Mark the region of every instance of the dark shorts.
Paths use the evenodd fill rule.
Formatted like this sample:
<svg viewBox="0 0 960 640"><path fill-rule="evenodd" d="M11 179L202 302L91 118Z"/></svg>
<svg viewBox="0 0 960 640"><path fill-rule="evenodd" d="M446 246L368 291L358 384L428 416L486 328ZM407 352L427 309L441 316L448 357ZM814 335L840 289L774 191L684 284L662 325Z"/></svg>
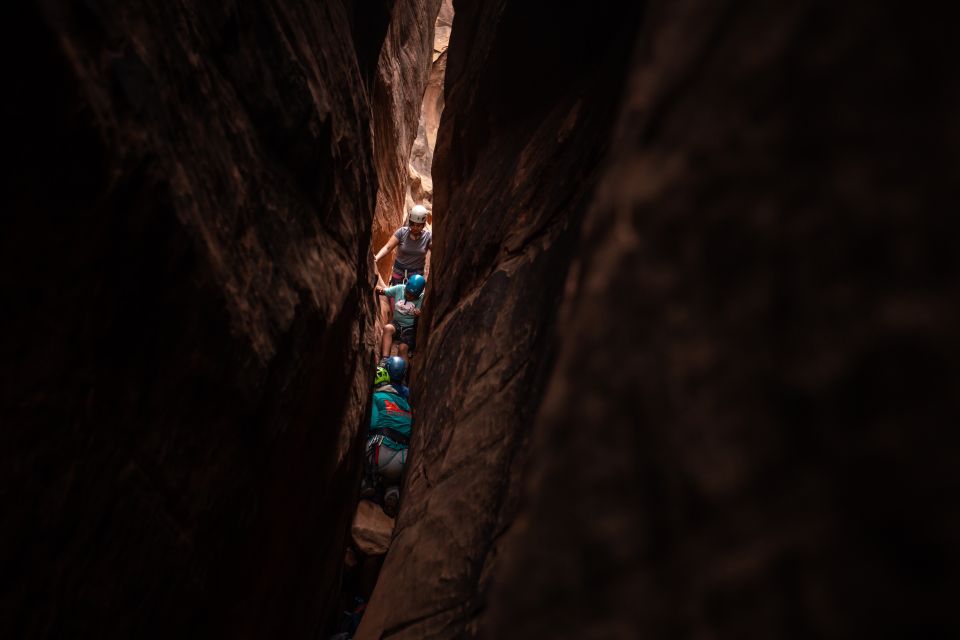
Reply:
<svg viewBox="0 0 960 640"><path fill-rule="evenodd" d="M394 340L399 343L407 344L411 353L415 348L416 328L418 328L415 321L412 327L405 327L395 326L396 331L394 335Z"/></svg>

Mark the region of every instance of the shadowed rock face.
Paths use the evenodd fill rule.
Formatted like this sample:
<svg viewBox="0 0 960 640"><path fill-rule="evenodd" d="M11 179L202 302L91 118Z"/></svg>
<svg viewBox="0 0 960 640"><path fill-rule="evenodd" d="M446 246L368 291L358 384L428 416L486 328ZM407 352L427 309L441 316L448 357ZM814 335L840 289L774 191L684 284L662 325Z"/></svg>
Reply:
<svg viewBox="0 0 960 640"><path fill-rule="evenodd" d="M496 540L513 521L529 431L539 402L554 343L554 321L577 231L616 112L617 94L638 20L637 11L588 11L576 6L551 9L551 29L539 28L543 16L537 8L519 3L470 3L457 9L447 57L446 105L438 139L434 174L437 181L435 233L444 240L434 245L428 312L422 317L427 347L418 357L414 396L417 429L395 536L358 637L454 637L471 631L500 548ZM567 46L585 24L606 37L588 49Z"/></svg>
<svg viewBox="0 0 960 640"><path fill-rule="evenodd" d="M332 3L274 2L248 5L86 2L27 10L10 37L17 59L9 58L6 153L13 185L0 230L0 269L7 304L0 359L3 422L0 466L5 494L1 543L2 637L171 637L171 632L234 637L304 637L317 631L331 603L360 462L357 435L368 398L374 315L369 249L377 183L372 160L370 106L358 67L377 57L384 34L354 44L351 22L363 9Z"/></svg>
<svg viewBox="0 0 960 640"><path fill-rule="evenodd" d="M902 6L856 8L815 1L767 9L759 3L658 1L615 11L587 2L554 3L548 16L525 1L458 3L435 164L436 251L412 393L417 422L396 534L359 637L622 638L649 637L956 637L958 385L957 153L960 130L952 19ZM308 637L317 634L331 602L356 487L374 319L369 248L378 201L374 167L390 170L402 198L407 159L402 146L375 148L368 131L416 122L415 73L390 75L404 109L372 122L367 98L387 17L404 11L390 0L355 6L338 2L159 8L95 2L27 10L10 35L6 150L13 186L0 231L0 272L9 310L0 350L0 480L6 489L0 529L0 637ZM429 55L432 14L406 44Z"/></svg>
<svg viewBox="0 0 960 640"><path fill-rule="evenodd" d="M380 53L391 23L391 17L394 7L398 4L396 0L366 0L360 3L345 3L350 15L350 21L352 28L352 36L357 56L357 64L369 94L371 92L380 62ZM401 7L410 6L410 2L401 2Z"/></svg>
<svg viewBox="0 0 960 640"><path fill-rule="evenodd" d="M942 18L896 8L850 8L814 1L788 9L729 2L650 2L636 31L636 16L597 16L595 4L576 7L576 39L562 17L547 30L532 28L535 12L520 2L458 3L434 175L436 193L435 266L425 317L427 344L412 393L417 416L413 456L397 531L359 637L620 638L653 637L951 637L958 628L954 599L959 523L950 496L957 494L958 320L957 200L958 85L950 64L958 52ZM605 122L620 91L626 91L612 135Z"/></svg>
<svg viewBox="0 0 960 640"><path fill-rule="evenodd" d="M957 399L958 252L941 238L957 238L958 222L949 212L957 194L958 84L947 67L958 50L936 18L878 8L852 9L821 2L772 13L736 3L658 2L650 4L647 34L633 61L628 94L605 175L586 220L561 321L576 339L564 343L535 428L532 449L556 452L535 459L521 522L507 548L487 623L490 637L833 637L946 637L956 633L958 620L951 593L960 523L940 500L956 493Z"/></svg>

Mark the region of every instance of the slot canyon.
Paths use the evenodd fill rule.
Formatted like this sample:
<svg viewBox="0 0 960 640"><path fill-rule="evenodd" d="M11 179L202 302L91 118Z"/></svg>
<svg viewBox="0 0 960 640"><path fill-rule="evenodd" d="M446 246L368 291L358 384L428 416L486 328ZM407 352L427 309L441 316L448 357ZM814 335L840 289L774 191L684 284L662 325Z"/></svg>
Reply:
<svg viewBox="0 0 960 640"><path fill-rule="evenodd" d="M6 22L5 149L9 189L0 232L5 323L0 346L0 448L3 494L0 534L0 638L329 638L335 636L358 561L373 567L356 638L955 638L960 632L958 594L960 367L960 222L960 82L950 60L960 53L953 17L905 3L670 1L534 3L517 0L266 0L244 3L43 0L18 9ZM397 514L376 553L357 543L358 499L374 377L387 310L374 292L391 265L373 258L416 203L428 207L433 241L410 378L413 430Z"/></svg>

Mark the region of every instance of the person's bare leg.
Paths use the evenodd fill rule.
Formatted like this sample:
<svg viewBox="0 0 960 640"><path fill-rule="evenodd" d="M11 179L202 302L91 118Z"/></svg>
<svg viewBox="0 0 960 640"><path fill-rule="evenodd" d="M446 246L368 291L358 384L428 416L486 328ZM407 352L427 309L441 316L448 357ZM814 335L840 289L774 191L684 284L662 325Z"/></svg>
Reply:
<svg viewBox="0 0 960 640"><path fill-rule="evenodd" d="M407 344L403 343L398 343L398 355L406 360L408 356L408 352L409 348Z"/></svg>
<svg viewBox="0 0 960 640"><path fill-rule="evenodd" d="M390 323L391 316L393 309L391 303L394 298L377 295L376 297L378 301L377 304L381 319L384 325ZM377 274L377 285L385 290L389 285L383 279L379 271Z"/></svg>
<svg viewBox="0 0 960 640"><path fill-rule="evenodd" d="M383 334L381 356L386 357L390 356L395 329L393 324L387 324L384 328Z"/></svg>

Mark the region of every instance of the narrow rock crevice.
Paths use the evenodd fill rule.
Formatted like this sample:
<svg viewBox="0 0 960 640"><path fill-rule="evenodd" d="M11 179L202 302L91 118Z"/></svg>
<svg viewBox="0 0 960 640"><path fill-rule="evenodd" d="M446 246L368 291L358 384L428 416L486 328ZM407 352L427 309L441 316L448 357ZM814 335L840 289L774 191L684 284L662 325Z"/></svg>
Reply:
<svg viewBox="0 0 960 640"><path fill-rule="evenodd" d="M0 228L0 278L6 301L0 347L0 480L6 488L0 526L0 637L320 637L357 626L355 638L958 637L956 544L960 526L945 497L957 494L960 261L955 250L960 99L954 17L905 6L807 1L789 7L718 0L653 0L623 5L571 2L400 0L226 4L87 1L27 5L8 23L4 151L10 186ZM373 373L386 314L373 289L387 278L393 256L372 260L415 203L425 204L434 240L410 381L414 426L396 519L358 497Z"/></svg>
<svg viewBox="0 0 960 640"><path fill-rule="evenodd" d="M426 139L423 110L430 108L433 120L439 117L436 95L425 97L427 81L442 82L443 67L436 64L437 48L446 49L444 28L448 33L452 12L449 0L441 4L441 0L402 0L395 7L379 62L373 90L374 128L374 148L379 181L372 247L376 252L405 220L407 210L412 206L411 187L415 179L422 199L424 176L415 175L411 159L416 149L417 166L428 173L432 142ZM362 498L356 506L345 553L338 604L343 616L337 626L341 633L350 634L373 590L384 554L388 551L391 539L397 535L394 518L387 515L385 497L379 491L373 498ZM383 256L377 278L381 285L390 278L392 256ZM389 318L387 303L381 300L376 333L380 337ZM416 380L416 368L410 370L409 380ZM429 278L429 255L425 273ZM434 27L442 32L434 38Z"/></svg>

